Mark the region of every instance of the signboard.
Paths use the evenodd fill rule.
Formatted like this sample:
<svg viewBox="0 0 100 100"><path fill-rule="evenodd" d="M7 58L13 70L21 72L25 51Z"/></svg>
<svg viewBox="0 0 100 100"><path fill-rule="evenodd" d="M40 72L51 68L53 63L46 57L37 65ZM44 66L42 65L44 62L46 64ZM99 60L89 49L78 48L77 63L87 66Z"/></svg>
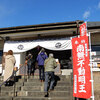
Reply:
<svg viewBox="0 0 100 100"><path fill-rule="evenodd" d="M87 36L87 26L86 22L81 25L80 26L80 36Z"/></svg>
<svg viewBox="0 0 100 100"><path fill-rule="evenodd" d="M89 57L89 51L88 40L88 36L84 36L80 37L74 38L72 40L72 45L73 61L73 76L74 80L73 85L73 96L76 97L81 98L85 98L87 99L91 97L91 81L90 83L91 77L90 67L89 64L90 64Z"/></svg>

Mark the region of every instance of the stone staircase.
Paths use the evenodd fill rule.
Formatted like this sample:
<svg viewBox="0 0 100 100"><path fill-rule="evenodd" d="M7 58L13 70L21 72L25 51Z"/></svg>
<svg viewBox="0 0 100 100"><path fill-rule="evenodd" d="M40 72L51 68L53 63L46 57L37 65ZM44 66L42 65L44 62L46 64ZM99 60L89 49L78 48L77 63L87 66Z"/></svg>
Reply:
<svg viewBox="0 0 100 100"><path fill-rule="evenodd" d="M33 76L30 76L29 79L26 75L25 77L23 76L17 80L19 81L17 82L12 86L4 86L4 85L1 87L0 100L74 100L73 97L72 90L73 92L72 88L73 84L72 86L72 79L71 75L56 75L56 80L55 84L54 91L49 92L49 97L44 97L44 82L41 83L39 80L39 77L38 76L34 76L34 79ZM0 84L2 81L2 77L0 77L0 81L1 79ZM14 87L16 87L15 90L14 90ZM15 91L15 95L14 97L14 92Z"/></svg>

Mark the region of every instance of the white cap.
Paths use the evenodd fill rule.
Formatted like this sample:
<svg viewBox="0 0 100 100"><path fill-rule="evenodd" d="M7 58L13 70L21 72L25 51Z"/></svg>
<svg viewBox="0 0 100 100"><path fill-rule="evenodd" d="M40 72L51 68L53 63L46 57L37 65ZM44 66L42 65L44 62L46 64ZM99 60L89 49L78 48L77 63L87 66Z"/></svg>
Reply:
<svg viewBox="0 0 100 100"><path fill-rule="evenodd" d="M50 52L49 57L53 57L53 53L51 53Z"/></svg>

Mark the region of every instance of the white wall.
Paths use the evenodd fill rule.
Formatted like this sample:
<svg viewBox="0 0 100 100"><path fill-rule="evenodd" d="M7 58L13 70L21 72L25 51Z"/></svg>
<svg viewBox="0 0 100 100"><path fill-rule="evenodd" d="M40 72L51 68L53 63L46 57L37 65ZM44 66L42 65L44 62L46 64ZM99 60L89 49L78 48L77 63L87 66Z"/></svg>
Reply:
<svg viewBox="0 0 100 100"><path fill-rule="evenodd" d="M0 64L0 74L2 74L2 64Z"/></svg>
<svg viewBox="0 0 100 100"><path fill-rule="evenodd" d="M23 64L25 63L26 52L22 52L24 53L21 53L20 58L20 63Z"/></svg>
<svg viewBox="0 0 100 100"><path fill-rule="evenodd" d="M20 68L20 64L24 64L25 62L25 60L26 52L22 52L24 53L14 53L14 54L16 61L15 67L18 67L18 70Z"/></svg>
<svg viewBox="0 0 100 100"><path fill-rule="evenodd" d="M18 67L19 70L20 61L21 57L20 58L21 54L14 54L16 61L15 67Z"/></svg>

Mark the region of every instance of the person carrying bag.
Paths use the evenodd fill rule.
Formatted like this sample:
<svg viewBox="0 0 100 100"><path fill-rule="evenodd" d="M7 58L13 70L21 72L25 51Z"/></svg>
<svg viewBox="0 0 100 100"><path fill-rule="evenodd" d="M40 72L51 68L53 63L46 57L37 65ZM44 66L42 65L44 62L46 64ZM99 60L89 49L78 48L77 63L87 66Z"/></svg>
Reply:
<svg viewBox="0 0 100 100"><path fill-rule="evenodd" d="M56 60L53 58L53 54L51 53L49 54L49 58L45 60L44 64L45 72L45 76L44 89L45 95L43 96L48 97L48 87L50 81L50 83L49 91L51 91L55 88L54 87L55 78L54 71L57 66Z"/></svg>

